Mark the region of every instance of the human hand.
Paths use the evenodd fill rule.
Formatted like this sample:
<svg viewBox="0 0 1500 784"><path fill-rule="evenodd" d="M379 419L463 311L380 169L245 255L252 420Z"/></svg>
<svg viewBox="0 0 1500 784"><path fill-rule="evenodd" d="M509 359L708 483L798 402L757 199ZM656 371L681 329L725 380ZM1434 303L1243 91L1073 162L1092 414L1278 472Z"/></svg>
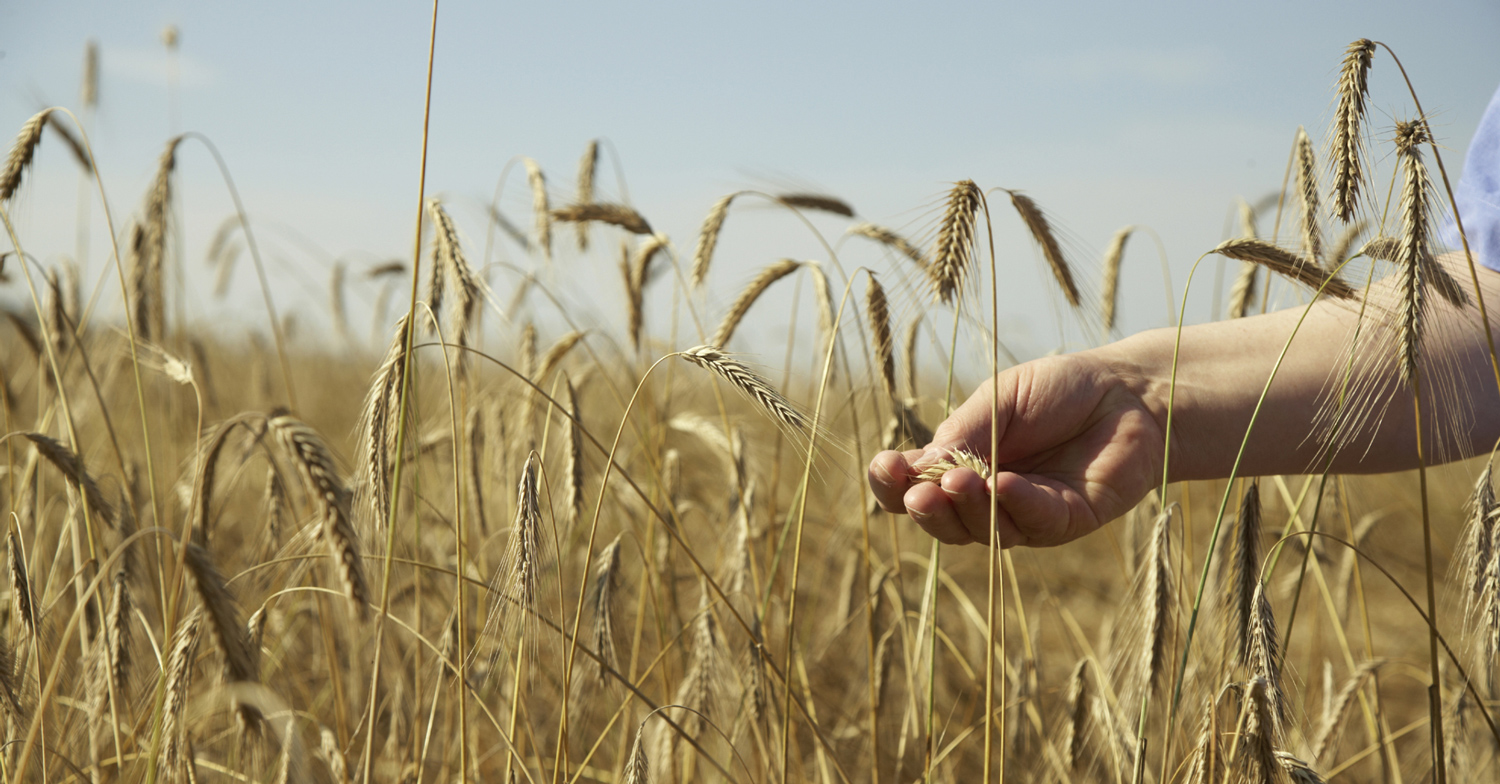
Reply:
<svg viewBox="0 0 1500 784"><path fill-rule="evenodd" d="M1089 352L1041 359L1008 369L983 385L936 430L932 443L922 450L880 452L871 462L868 478L878 502L890 513L908 513L930 535L947 544L989 543L990 519L988 489L997 498L996 536L1000 546L1056 546L1080 537L1127 512L1161 480L1165 405L1154 399L1158 390L1128 370ZM998 385L998 431L997 470L988 483L969 467L949 470L938 483L913 480L917 473L960 447L988 459L991 449L991 414L996 402L991 386Z"/></svg>

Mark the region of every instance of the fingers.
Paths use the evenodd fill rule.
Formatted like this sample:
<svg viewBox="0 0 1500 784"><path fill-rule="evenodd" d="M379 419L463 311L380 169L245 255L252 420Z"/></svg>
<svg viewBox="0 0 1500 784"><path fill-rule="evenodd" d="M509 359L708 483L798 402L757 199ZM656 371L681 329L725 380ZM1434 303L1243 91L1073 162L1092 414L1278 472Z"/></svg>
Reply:
<svg viewBox="0 0 1500 784"><path fill-rule="evenodd" d="M910 463L922 454L920 450L913 450L905 453L890 451L881 452L872 459L868 474L869 484L878 503L888 512L895 514L903 514L907 511L902 499L911 484L912 469Z"/></svg>
<svg viewBox="0 0 1500 784"><path fill-rule="evenodd" d="M972 470L960 468L946 472L940 484L920 483L912 485L903 498L904 506L918 524L933 537L946 544L990 543L991 509L990 493L994 492L996 505L994 516L995 542L1002 548L1021 546L1049 546L1069 541L1083 533L1073 521L1082 517L1073 510L1074 495L1042 478L1011 473L999 473L988 485Z"/></svg>
<svg viewBox="0 0 1500 784"><path fill-rule="evenodd" d="M964 520L960 518L947 494L939 485L929 482L921 482L913 485L905 494L904 503L909 514L930 536L945 544L955 545L975 543L976 539L971 535Z"/></svg>

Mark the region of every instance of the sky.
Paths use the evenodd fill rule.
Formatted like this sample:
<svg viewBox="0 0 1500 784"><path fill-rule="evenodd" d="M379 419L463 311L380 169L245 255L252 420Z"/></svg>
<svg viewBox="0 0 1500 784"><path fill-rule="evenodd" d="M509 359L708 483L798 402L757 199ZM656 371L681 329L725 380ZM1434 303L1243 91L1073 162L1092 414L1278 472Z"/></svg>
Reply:
<svg viewBox="0 0 1500 784"><path fill-rule="evenodd" d="M444 0L439 8L426 192L447 200L475 258L489 245L483 211L509 161L529 155L547 172L554 205L570 199L579 155L590 138L605 138L598 198L627 199L688 255L704 215L719 196L743 188L823 191L848 201L864 219L929 237L946 189L959 179L1026 192L1051 214L1083 278L1092 281L1111 234L1129 223L1152 230L1168 262L1176 297L1195 258L1222 240L1237 198L1254 200L1279 188L1297 126L1322 141L1343 47L1359 36L1385 41L1400 55L1458 175L1469 136L1500 79L1500 6L1490 0L1413 5L1386 0L1242 3L1168 2L800 2L504 3ZM358 341L370 341L376 288L357 274L371 263L412 255L431 6L417 2L0 2L0 135L48 104L77 107L84 44L97 40L103 62L99 108L87 121L118 230L138 213L166 138L189 129L210 138L226 161L266 252L278 306L304 315L303 333L317 333L332 263L349 265L349 307ZM190 142L179 156L176 209L190 323L241 332L264 324L252 270L240 264L227 300L215 300L204 251L233 206L206 147ZM994 216L1005 340L1023 356L1084 340L1059 324L1058 305L1036 251L1000 194ZM828 249L785 212L749 203L727 222L704 308L710 322L757 269L781 257L827 260ZM12 210L25 248L48 266L77 253L79 177L62 146L48 139ZM594 231L605 247L580 256L561 232L556 264L544 273L578 321L619 329L622 298L612 249L618 233ZM1158 246L1142 231L1126 255L1118 335L1164 325L1169 317ZM1381 53L1371 74L1371 117L1377 141L1413 110L1390 58ZM837 245L844 266L870 265L918 298L908 272L869 245ZM746 330L747 348L785 341L789 294ZM499 206L524 226L531 206L522 171L512 165ZM89 289L104 265L107 234L96 202L83 276ZM1189 317L1208 317L1214 297L1206 274L1200 293L1190 295ZM501 240L492 253L520 268L539 265ZM489 279L503 306L517 277L500 268ZM818 215L813 223L834 243L849 222ZM160 36L167 24L180 30L178 53L170 57ZM101 308L118 312L119 286L101 291ZM12 282L0 300L22 307L21 290Z"/></svg>

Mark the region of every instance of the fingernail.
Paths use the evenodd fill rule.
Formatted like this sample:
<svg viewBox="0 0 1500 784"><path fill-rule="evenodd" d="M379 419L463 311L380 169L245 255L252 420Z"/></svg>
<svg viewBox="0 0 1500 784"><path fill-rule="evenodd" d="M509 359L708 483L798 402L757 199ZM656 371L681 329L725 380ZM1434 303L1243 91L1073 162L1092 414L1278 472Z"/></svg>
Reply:
<svg viewBox="0 0 1500 784"><path fill-rule="evenodd" d="M910 517L917 522L921 522L930 519L931 515L927 513L914 508L908 507L907 511Z"/></svg>
<svg viewBox="0 0 1500 784"><path fill-rule="evenodd" d="M933 464L944 458L946 454L946 450L940 448L930 447L925 450L923 454L912 463L913 468L924 468Z"/></svg>
<svg viewBox="0 0 1500 784"><path fill-rule="evenodd" d="M895 483L895 479L885 467L883 464L877 463L872 466L872 471L875 475L877 480L883 485L890 486Z"/></svg>

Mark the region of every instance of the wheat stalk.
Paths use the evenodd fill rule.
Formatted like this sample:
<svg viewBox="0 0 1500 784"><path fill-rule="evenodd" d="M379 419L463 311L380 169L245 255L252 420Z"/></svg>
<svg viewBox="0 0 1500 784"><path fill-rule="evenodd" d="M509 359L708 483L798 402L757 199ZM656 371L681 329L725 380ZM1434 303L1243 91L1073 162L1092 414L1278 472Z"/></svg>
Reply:
<svg viewBox="0 0 1500 784"><path fill-rule="evenodd" d="M1043 254L1069 305L1077 309L1081 303L1080 294L1065 256L1045 214L1033 199L1017 191L1008 191L1013 206L1042 250Z"/></svg>
<svg viewBox="0 0 1500 784"><path fill-rule="evenodd" d="M1368 94L1368 76L1375 47L1372 41L1362 38L1352 42L1346 50L1337 87L1338 101L1333 122L1333 174L1334 212L1345 224L1353 219L1363 181L1362 164L1360 158L1364 142L1360 129L1365 114L1365 101Z"/></svg>
<svg viewBox="0 0 1500 784"><path fill-rule="evenodd" d="M551 211L551 219L555 221L575 223L581 228L590 222L600 222L616 226L634 234L643 235L653 234L650 225L638 211L625 205L611 203L585 202L568 205ZM582 243L586 248L586 241Z"/></svg>
<svg viewBox="0 0 1500 784"><path fill-rule="evenodd" d="M949 193L948 202L927 267L937 300L950 305L961 292L967 279L973 274L976 251L976 218L984 196L972 180L964 180L955 184Z"/></svg>
<svg viewBox="0 0 1500 784"><path fill-rule="evenodd" d="M739 294L718 326L710 341L711 345L722 347L726 345L741 321L751 307L770 285L792 273L801 266L801 262L791 259L782 259L764 268Z"/></svg>
<svg viewBox="0 0 1500 784"><path fill-rule="evenodd" d="M1234 259L1260 265L1271 271L1315 289L1321 289L1323 295L1338 299L1353 299L1357 293L1335 273L1326 271L1314 262L1267 242L1251 239L1237 238L1225 241L1210 251Z"/></svg>

